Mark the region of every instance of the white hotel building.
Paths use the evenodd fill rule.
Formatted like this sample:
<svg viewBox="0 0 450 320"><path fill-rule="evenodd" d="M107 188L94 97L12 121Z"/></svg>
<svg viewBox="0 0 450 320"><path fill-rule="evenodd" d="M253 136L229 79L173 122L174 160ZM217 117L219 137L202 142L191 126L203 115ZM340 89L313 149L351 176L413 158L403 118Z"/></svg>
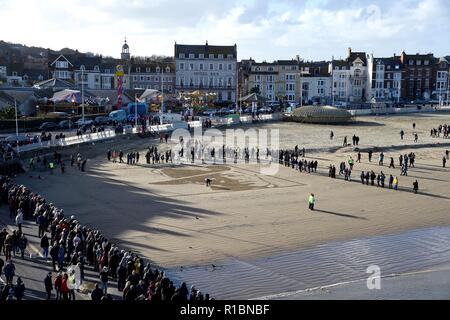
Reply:
<svg viewBox="0 0 450 320"><path fill-rule="evenodd" d="M175 88L176 94L181 93L190 92L198 90L217 94L217 101L222 102L228 101L231 102L236 102L237 80L237 46L215 46L209 45L207 41L205 45L187 45L175 44L176 81Z"/></svg>

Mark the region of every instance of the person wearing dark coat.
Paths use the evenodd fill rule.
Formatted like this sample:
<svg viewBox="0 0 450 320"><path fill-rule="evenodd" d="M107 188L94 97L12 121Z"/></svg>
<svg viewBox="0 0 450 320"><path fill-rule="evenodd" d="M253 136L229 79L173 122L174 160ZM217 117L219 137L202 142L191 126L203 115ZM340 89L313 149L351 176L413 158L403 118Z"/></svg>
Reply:
<svg viewBox="0 0 450 320"><path fill-rule="evenodd" d="M117 272L118 276L118 291L123 291L124 287L125 287L127 274L127 269L122 265L120 265Z"/></svg>
<svg viewBox="0 0 450 320"><path fill-rule="evenodd" d="M47 234L44 234L42 238L41 239L40 245L43 251L43 256L47 259L49 251L48 252L49 246L49 240Z"/></svg>
<svg viewBox="0 0 450 320"><path fill-rule="evenodd" d="M103 293L102 289L99 288L98 283L96 283L95 287L96 288L92 291L91 296L92 301L96 301L97 302L101 301L102 297L103 297Z"/></svg>
<svg viewBox="0 0 450 320"><path fill-rule="evenodd" d="M56 263L58 259L59 247L60 246L56 243L55 243L50 250L50 255L52 259L53 272L54 271L56 271Z"/></svg>
<svg viewBox="0 0 450 320"><path fill-rule="evenodd" d="M45 290L47 294L47 300L51 300L51 295L53 288L52 278L52 274L50 271L45 278L44 281Z"/></svg>
<svg viewBox="0 0 450 320"><path fill-rule="evenodd" d="M23 282L19 276L16 281L16 285L14 287L14 294L17 300L20 301L23 299L25 290L25 286Z"/></svg>

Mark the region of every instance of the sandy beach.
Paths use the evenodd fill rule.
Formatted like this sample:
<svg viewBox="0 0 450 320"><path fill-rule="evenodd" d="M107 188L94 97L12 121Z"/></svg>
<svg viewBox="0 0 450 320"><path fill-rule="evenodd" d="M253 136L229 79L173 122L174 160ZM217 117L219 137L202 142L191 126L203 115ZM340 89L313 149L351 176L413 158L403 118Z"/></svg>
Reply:
<svg viewBox="0 0 450 320"><path fill-rule="evenodd" d="M442 167L442 158L446 149L450 149L450 140L430 137L429 129L450 121L449 114L419 114L403 116L362 117L355 124L344 126L329 126L288 123L260 124L257 128L279 129L281 146L292 148L296 145L307 148L307 159L319 160L318 174L305 174L283 166L275 176L261 176L258 165L233 164L169 166L171 165L145 165L144 150L155 141L137 138L117 140L63 151L64 153L77 152L88 155L88 169L85 174L67 165L67 174L42 172L28 173L18 177L17 181L40 193L70 215L74 214L82 222L100 229L104 234L124 248L135 250L159 266L174 269L213 264L217 266L231 259L245 261L308 248L330 242L403 232L419 228L450 225L450 169ZM368 163L367 154L363 153L362 163L356 165L352 175L353 182L328 178L328 165L337 165L351 156L356 159L355 147L342 147L343 136L348 136L350 143L353 133L361 137L359 148L363 150L375 147L385 152L385 167L378 167L378 153L374 153L373 161ZM400 180L400 190L396 191L361 185L359 178L360 171L372 170L398 176ZM110 148L141 152L141 164L136 166L107 162L106 150ZM416 167L411 169L408 177L400 177L400 168L388 169L389 158L393 157L398 166L398 155L410 152L416 153ZM306 198L312 191L317 197L317 211L309 212ZM413 143L412 122L417 124L419 143ZM421 192L417 195L412 192L412 182L418 179ZM214 177L213 188L205 188L204 177ZM405 140L401 141L399 133L402 128L406 132ZM329 138L330 129L336 135L332 142ZM42 176L42 180L29 178L38 174Z"/></svg>

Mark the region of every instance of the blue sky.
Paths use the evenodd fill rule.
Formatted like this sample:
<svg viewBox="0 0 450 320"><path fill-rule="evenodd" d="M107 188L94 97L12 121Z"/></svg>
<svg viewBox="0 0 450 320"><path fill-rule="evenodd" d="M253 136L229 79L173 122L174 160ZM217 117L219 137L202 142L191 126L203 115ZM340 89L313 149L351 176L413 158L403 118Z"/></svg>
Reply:
<svg viewBox="0 0 450 320"><path fill-rule="evenodd" d="M176 0L64 0L0 0L0 20L3 26L0 30L0 40L59 49L66 47L118 57L125 35L128 39L132 55L172 55L174 42L192 44L201 44L208 40L210 44L230 45L237 44L239 60L251 57L257 60L289 59L297 55L308 60L319 60L345 56L349 46L356 51L366 51L377 56L390 56L403 50L412 53L423 53L434 52L437 56L450 55L450 2L446 0L398 0L394 1L342 0L187 0L182 1Z"/></svg>

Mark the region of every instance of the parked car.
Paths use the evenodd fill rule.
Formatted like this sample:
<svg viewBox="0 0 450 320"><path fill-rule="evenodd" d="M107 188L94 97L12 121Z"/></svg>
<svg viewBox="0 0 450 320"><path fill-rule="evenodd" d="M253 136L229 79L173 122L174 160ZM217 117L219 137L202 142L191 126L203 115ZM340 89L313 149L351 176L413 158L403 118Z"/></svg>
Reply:
<svg viewBox="0 0 450 320"><path fill-rule="evenodd" d="M107 125L111 123L111 119L107 116L99 116L95 118L94 123L96 125Z"/></svg>
<svg viewBox="0 0 450 320"><path fill-rule="evenodd" d="M127 116L127 121L130 122L135 122L136 120L136 116L135 114L131 114ZM137 117L138 121L140 118L140 117L138 114Z"/></svg>
<svg viewBox="0 0 450 320"><path fill-rule="evenodd" d="M81 126L86 125L93 125L94 123L95 122L91 119L89 119L85 118L84 121L81 117L77 122L76 120L76 124L81 127Z"/></svg>
<svg viewBox="0 0 450 320"><path fill-rule="evenodd" d="M56 123L50 122L44 122L39 128L40 131L50 131L59 129L58 125Z"/></svg>
<svg viewBox="0 0 450 320"><path fill-rule="evenodd" d="M114 122L117 123L125 121L127 119L127 115L125 110L121 109L122 110L117 110L113 111L109 114L109 118Z"/></svg>
<svg viewBox="0 0 450 320"><path fill-rule="evenodd" d="M265 113L266 114L271 113L274 111L271 108L267 107L263 107L257 110L259 111L257 112L261 113Z"/></svg>
<svg viewBox="0 0 450 320"><path fill-rule="evenodd" d="M70 120L64 120L60 122L59 121L58 127L61 129L70 129L75 127L74 123Z"/></svg>
<svg viewBox="0 0 450 320"><path fill-rule="evenodd" d="M52 117L68 117L69 115L68 113L64 112L50 112L46 115Z"/></svg>

